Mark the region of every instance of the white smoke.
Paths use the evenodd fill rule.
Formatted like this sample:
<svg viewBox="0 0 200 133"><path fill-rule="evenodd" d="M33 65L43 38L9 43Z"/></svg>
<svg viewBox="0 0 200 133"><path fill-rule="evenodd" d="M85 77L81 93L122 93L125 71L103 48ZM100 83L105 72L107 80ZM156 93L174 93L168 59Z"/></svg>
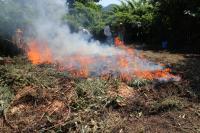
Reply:
<svg viewBox="0 0 200 133"><path fill-rule="evenodd" d="M66 24L62 24L62 17L67 13L66 2L65 0L35 0L37 4L36 5L37 15L38 15L33 21L33 26L35 30L36 34L36 38L42 41L49 41L46 43L48 43L53 52L53 54L55 58L59 57L63 57L67 55L71 55L79 53L81 55L112 55L121 52L119 49L115 49L114 47L100 46L100 43L97 41L90 42L90 43L82 37L82 34L76 33L71 33L69 28Z"/></svg>
<svg viewBox="0 0 200 133"><path fill-rule="evenodd" d="M132 72L137 69L133 67L136 66L142 70L148 70L152 71L155 70L162 69L162 67L146 60L143 60L137 57L133 57L129 55L126 51L115 47L106 45L102 45L99 41L95 41L89 42L79 33L71 33L69 27L65 24L63 24L62 20L63 16L67 13L66 0L34 0L34 4L32 4L32 9L34 9L36 13L32 20L33 28L36 34L35 35L36 39L42 42L44 41L47 42L48 46L51 50L53 54L53 61L59 61L66 65L71 64L79 69L79 62L72 60L65 60L69 56L75 55L84 56L90 56L94 58L98 59L103 56L107 56L110 61L105 61L100 60L95 62L97 64L88 64L88 69L92 70L97 72L104 68L114 72L118 71L127 73ZM124 68L119 68L118 61L117 57L122 55L127 60L129 64L132 64L132 67ZM113 65L111 66L105 66L107 65Z"/></svg>
<svg viewBox="0 0 200 133"><path fill-rule="evenodd" d="M71 33L69 27L65 24L63 24L63 16L65 16L68 10L66 6L66 0L32 0L28 1L24 0L17 0L19 1L23 1L23 5L30 9L32 14L25 13L26 18L28 18L32 25L29 31L31 35L29 39L31 40L33 39L37 41L44 42L39 45L47 45L52 53L54 63L55 62L61 62L66 68L73 67L73 69L81 69L82 65L78 59L78 61L72 58L67 57L72 57L77 55L81 57L91 57L91 59L95 61L90 64L87 62L85 62L86 66L89 71L90 75L97 76L103 74L107 74L111 72L113 75L117 75L117 73L134 74L133 72L138 70L143 71L150 71L161 70L164 68L159 65L144 59L139 58L136 53L134 56L123 49L117 48L113 46L107 45L103 45L98 41L88 41L84 38L82 33ZM119 63L119 56L123 56L123 57L127 62L129 67L121 67ZM41 46L40 50L42 53L45 48ZM102 59L102 57L106 57L106 60Z"/></svg>

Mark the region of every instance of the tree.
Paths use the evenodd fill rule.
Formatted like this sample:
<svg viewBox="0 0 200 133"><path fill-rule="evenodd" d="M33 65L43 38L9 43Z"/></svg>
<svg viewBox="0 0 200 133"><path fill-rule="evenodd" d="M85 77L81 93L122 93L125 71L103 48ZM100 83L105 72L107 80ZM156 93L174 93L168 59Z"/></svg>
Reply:
<svg viewBox="0 0 200 133"><path fill-rule="evenodd" d="M102 17L102 7L94 2L83 3L79 2L75 2L74 4L74 8L71 10L70 14L67 14L65 18L66 18L68 24L70 24L73 29L78 29L79 27L83 27L89 30L95 35L99 35L105 24L105 23Z"/></svg>
<svg viewBox="0 0 200 133"><path fill-rule="evenodd" d="M123 23L126 28L126 30L127 38L130 39L134 37L135 38L142 38L144 39L147 34L149 34L151 27L155 17L154 8L152 4L148 1L144 0L138 1L132 0L128 0L124 2L123 0L121 3L121 5L116 5L113 9L113 10L108 13L107 17L107 21L112 25L116 27L120 24L118 23Z"/></svg>
<svg viewBox="0 0 200 133"><path fill-rule="evenodd" d="M79 2L85 4L91 2L99 2L101 0L67 0L67 2L69 6L69 8L73 8L75 3L75 2Z"/></svg>
<svg viewBox="0 0 200 133"><path fill-rule="evenodd" d="M157 17L155 18L156 22L154 26L159 25L160 28L156 32L161 35L168 39L173 47L176 46L183 47L183 44L187 44L189 43L194 44L198 42L198 39L200 35L197 27L200 27L199 17L200 11L200 1L198 0L194 0L190 1L186 0L154 0L152 1L157 11Z"/></svg>

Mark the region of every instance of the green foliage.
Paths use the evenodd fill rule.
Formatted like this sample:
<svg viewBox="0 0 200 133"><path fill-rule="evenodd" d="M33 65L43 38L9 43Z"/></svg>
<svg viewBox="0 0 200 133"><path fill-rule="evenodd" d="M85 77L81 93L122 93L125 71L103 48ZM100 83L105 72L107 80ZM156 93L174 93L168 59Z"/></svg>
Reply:
<svg viewBox="0 0 200 133"><path fill-rule="evenodd" d="M96 4L93 2L89 2L85 4L78 2L76 2L74 6L75 6L73 10L72 8L70 14L67 14L65 18L66 18L68 23L77 29L81 26L82 27L86 28L92 32L94 34L98 34L103 28L105 24L105 22L103 21L101 9L102 8L101 6Z"/></svg>
<svg viewBox="0 0 200 133"><path fill-rule="evenodd" d="M150 28L153 22L155 17L154 8L152 4L150 2L146 1L140 1L130 0L125 2L121 2L121 5L112 5L112 8L107 9L105 10L99 5L93 2L82 3L80 2L76 2L73 9L71 9L70 14L66 15L65 19L66 18L69 24L78 29L77 27L84 27L88 29L94 34L96 35L101 34L101 32L104 28L106 24L112 25L113 28L119 26L119 23L123 23L128 29L132 29L136 28L138 31L138 28L142 30L142 32L148 34L150 30ZM133 34L137 34L137 31L136 33Z"/></svg>
<svg viewBox="0 0 200 133"><path fill-rule="evenodd" d="M107 102L106 90L108 86L107 87L107 82L103 80L99 79L87 79L89 80L85 80L77 81L76 86L77 102L72 105L75 110L83 109L87 109L103 107Z"/></svg>
<svg viewBox="0 0 200 133"><path fill-rule="evenodd" d="M120 5L114 5L108 10L103 11L105 23L111 25L111 27L113 27L114 32L118 32L118 28L120 23L122 23L125 28L126 36L125 34L126 41L137 41L136 39L140 39L140 41L144 40L146 35L147 36L150 35L151 29L156 17L156 12L155 14L156 9L151 2L142 0L137 1L135 0L129 0L125 1L122 1Z"/></svg>
<svg viewBox="0 0 200 133"><path fill-rule="evenodd" d="M120 22L124 24L124 25L128 25L129 24L133 26L139 27L143 27L148 28L149 24L150 26L153 21L154 17L154 9L151 3L150 3L146 1L142 1L128 0L130 1L122 2L121 1L121 5L115 6L113 10L109 13L112 15L108 16L108 21L114 25L116 25L116 27L119 23Z"/></svg>
<svg viewBox="0 0 200 133"><path fill-rule="evenodd" d="M142 79L134 79L130 81L129 80L128 85L135 88L140 88L147 85L151 83L151 81L150 80Z"/></svg>
<svg viewBox="0 0 200 133"><path fill-rule="evenodd" d="M107 81L98 78L94 79L83 79L75 82L75 86L77 98L76 99L70 106L73 112L76 112L72 114L70 118L62 128L63 129L67 129L68 132L108 132L112 130L114 128L122 126L123 124L124 119L118 115L112 114L107 111L107 105L112 104L113 101L119 100L119 96L118 98L113 98L107 94L109 86L119 82L120 81L114 80L116 81Z"/></svg>
<svg viewBox="0 0 200 133"><path fill-rule="evenodd" d="M20 89L27 86L36 86L42 88L53 88L56 84L57 81L55 75L58 75L56 71L53 71L55 70L48 67L50 66L46 67L44 65L44 68L36 67L30 64L28 64L24 62L18 62L17 58L15 61L18 64L10 64L2 66L0 66L0 86L8 86L12 89L16 89L14 90Z"/></svg>
<svg viewBox="0 0 200 133"><path fill-rule="evenodd" d="M85 95L87 95L91 97L96 96L100 96L105 94L105 91L107 87L106 85L106 81L104 81L100 79L92 80L92 79L90 80L82 81L78 83L76 87L78 96L81 97Z"/></svg>
<svg viewBox="0 0 200 133"><path fill-rule="evenodd" d="M178 44L183 45L183 43L198 44L199 40L199 32L198 28L196 28L200 26L199 20L200 16L200 0L194 0L191 1L187 0L130 0L122 1L120 5L113 5L109 8L104 8L96 2L100 0L76 0L72 0L73 5L69 10L69 14L66 14L64 18L71 27L77 31L78 31L79 27L83 27L87 29L95 36L102 36L104 27L108 24L111 25L111 28L117 31L117 27L120 25L118 24L122 22L126 29L126 33L132 41L136 41L132 38L142 41L146 41L160 44L163 39L167 39L173 46ZM31 19L37 11L33 11L31 1L27 2L26 0L0 0L0 36L11 36L18 27L24 29L31 24ZM23 14L30 14L28 16Z"/></svg>
<svg viewBox="0 0 200 133"><path fill-rule="evenodd" d="M197 0L190 1L186 0L179 1L181 0L125 0L127 1L122 1L120 5L112 5L112 7L105 10L95 3L93 2L86 2L80 1L82 3L76 2L74 9L70 15L67 15L68 21L70 23L75 27L81 26L86 28L90 30L94 34L98 34L102 31L106 24L108 24L112 26L115 31L119 25L119 23L123 23L126 28L126 33L133 42L132 38L137 39L140 41L146 41L153 44L158 43L160 44L163 39L167 39L173 46L180 44L183 45L183 43L192 43L194 44L198 42L199 32L196 27L199 27L200 8L200 2Z"/></svg>
<svg viewBox="0 0 200 133"><path fill-rule="evenodd" d="M182 47L183 44L185 44L189 43L193 45L198 41L199 32L196 28L200 26L199 19L199 15L200 11L199 9L200 5L200 1L196 0L189 1L187 0L152 0L154 6L156 10L156 15L154 29L155 27L155 34L159 34L161 35L161 39L163 38L167 38L170 43L173 43L173 46L178 45L180 46L178 47Z"/></svg>
<svg viewBox="0 0 200 133"><path fill-rule="evenodd" d="M8 86L1 86L0 84L0 116L2 114L4 110L8 107L11 101L13 96L13 92L11 90Z"/></svg>
<svg viewBox="0 0 200 133"><path fill-rule="evenodd" d="M157 113L166 112L172 110L177 110L175 109L180 110L183 108L183 103L178 99L174 97L170 97L172 98L167 98L159 102L154 103L152 106L150 110L150 113L154 113L152 114Z"/></svg>

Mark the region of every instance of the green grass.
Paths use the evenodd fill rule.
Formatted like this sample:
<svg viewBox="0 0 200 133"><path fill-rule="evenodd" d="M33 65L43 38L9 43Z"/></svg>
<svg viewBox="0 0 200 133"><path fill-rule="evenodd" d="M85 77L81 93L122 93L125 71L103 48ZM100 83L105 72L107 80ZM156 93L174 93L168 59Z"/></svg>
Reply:
<svg viewBox="0 0 200 133"><path fill-rule="evenodd" d="M175 110L181 110L183 107L184 106L182 101L181 101L175 97L170 97L165 99L164 99L159 102L154 103L150 109L150 113L154 114L158 114L158 113L170 111Z"/></svg>
<svg viewBox="0 0 200 133"><path fill-rule="evenodd" d="M104 106L107 102L106 90L108 86L107 81L106 81L99 79L86 79L88 80L84 80L76 81L75 85L76 95L76 100L73 104L73 108L76 110L92 108L99 108Z"/></svg>
<svg viewBox="0 0 200 133"><path fill-rule="evenodd" d="M13 89L20 89L27 86L37 86L43 88L52 88L55 86L56 78L54 75L56 74L55 70L52 69L47 67L48 68L42 68L34 66L30 64L8 64L10 65L0 66L0 85L5 86L3 85L9 86Z"/></svg>
<svg viewBox="0 0 200 133"><path fill-rule="evenodd" d="M142 79L136 78L128 82L128 85L135 88L140 88L147 85L151 83L151 81L146 79Z"/></svg>
<svg viewBox="0 0 200 133"><path fill-rule="evenodd" d="M9 87L6 86L2 87L4 86L0 86L0 113L2 116L3 111L7 108L12 100L14 94L13 93Z"/></svg>

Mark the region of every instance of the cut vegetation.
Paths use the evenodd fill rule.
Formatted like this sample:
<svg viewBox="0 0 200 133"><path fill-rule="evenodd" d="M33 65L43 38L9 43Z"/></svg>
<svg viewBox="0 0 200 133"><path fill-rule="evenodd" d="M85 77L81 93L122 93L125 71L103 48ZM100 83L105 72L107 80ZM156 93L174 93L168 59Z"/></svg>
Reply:
<svg viewBox="0 0 200 133"><path fill-rule="evenodd" d="M49 131L53 132L129 132L133 131L138 132L146 132L147 130L153 132L157 131L164 132L169 130L163 126L170 128L170 132L198 132L200 124L198 120L200 108L198 101L198 94L191 89L192 79L190 83L190 78L184 78L184 72L182 81L178 82L156 84L145 80L137 79L129 83L123 82L121 80L113 78L108 79L94 78L76 78L66 72L59 72L51 65L33 65L28 62L26 58L18 57L12 59L12 64L2 64L0 67L0 88L1 120L4 124L0 126L2 132L11 132L15 131L20 132L37 132L35 131L45 132ZM158 60L159 58L154 58L156 53L147 54L145 55L152 59ZM181 74L185 69L174 68L174 72ZM172 55L163 53L163 56L170 56ZM185 57L183 61L187 61Z"/></svg>

